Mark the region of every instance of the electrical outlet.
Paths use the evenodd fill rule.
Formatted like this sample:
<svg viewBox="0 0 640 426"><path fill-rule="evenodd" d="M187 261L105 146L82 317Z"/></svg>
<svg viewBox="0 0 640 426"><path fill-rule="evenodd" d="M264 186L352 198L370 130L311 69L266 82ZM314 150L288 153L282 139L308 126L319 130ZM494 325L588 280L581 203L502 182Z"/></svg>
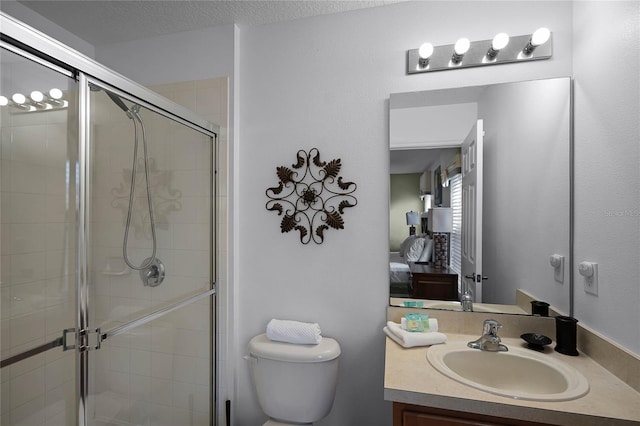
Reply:
<svg viewBox="0 0 640 426"><path fill-rule="evenodd" d="M550 264L554 269L554 278L556 282L563 283L564 281L564 256L558 254L554 254L550 256Z"/></svg>
<svg viewBox="0 0 640 426"><path fill-rule="evenodd" d="M598 264L593 262L581 262L579 265L579 272L584 278L584 286L585 292L595 295L598 295Z"/></svg>

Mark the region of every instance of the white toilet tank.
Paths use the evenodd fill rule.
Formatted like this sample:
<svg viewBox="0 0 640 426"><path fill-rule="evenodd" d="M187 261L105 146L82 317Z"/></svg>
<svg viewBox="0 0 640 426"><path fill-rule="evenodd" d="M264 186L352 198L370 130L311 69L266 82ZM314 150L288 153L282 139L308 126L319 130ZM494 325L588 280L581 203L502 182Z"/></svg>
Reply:
<svg viewBox="0 0 640 426"><path fill-rule="evenodd" d="M323 337L319 345L302 345L270 341L264 333L251 339L248 346L252 361L252 371L257 394L260 405L265 414L276 420L294 423L311 423L322 419L330 412L334 399L338 373L338 358L341 352L339 344L334 339Z"/></svg>

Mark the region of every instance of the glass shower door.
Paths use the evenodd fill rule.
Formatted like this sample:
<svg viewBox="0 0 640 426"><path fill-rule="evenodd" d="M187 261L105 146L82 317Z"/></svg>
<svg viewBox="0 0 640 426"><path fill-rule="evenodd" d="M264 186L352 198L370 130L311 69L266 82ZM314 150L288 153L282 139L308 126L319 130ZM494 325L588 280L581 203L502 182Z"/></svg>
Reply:
<svg viewBox="0 0 640 426"><path fill-rule="evenodd" d="M70 337L69 345L73 346L72 331L76 326L76 258L77 222L75 202L77 192L76 167L78 146L77 131L77 84L70 72L56 67L2 42L0 53L0 172L0 229L1 247L0 288L2 305L0 311L1 366L0 371L1 391L0 425L77 425L76 388L76 354L74 350L63 350L65 337Z"/></svg>
<svg viewBox="0 0 640 426"><path fill-rule="evenodd" d="M212 138L184 124L171 120L140 100L131 99L115 89L90 81L87 169L88 271L89 329L96 331L101 341L99 350L89 351L87 420L94 425L208 425L213 423L213 283L214 275L213 178L214 142Z"/></svg>
<svg viewBox="0 0 640 426"><path fill-rule="evenodd" d="M0 294L0 392L2 425L70 426L101 425L210 425L215 423L215 226L215 125L1 13L3 38L0 42Z"/></svg>

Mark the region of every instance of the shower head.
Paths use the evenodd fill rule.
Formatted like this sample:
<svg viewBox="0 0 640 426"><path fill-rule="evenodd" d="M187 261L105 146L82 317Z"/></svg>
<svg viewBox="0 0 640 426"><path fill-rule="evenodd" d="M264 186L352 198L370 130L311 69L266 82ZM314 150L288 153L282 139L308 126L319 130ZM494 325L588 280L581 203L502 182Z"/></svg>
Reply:
<svg viewBox="0 0 640 426"><path fill-rule="evenodd" d="M124 103L120 97L113 93L109 91L105 90L105 92L117 106L119 106L124 112L128 114L130 113L129 109Z"/></svg>
<svg viewBox="0 0 640 426"><path fill-rule="evenodd" d="M93 83L89 83L89 88L91 91L96 92L103 90L116 105L124 111L129 118L134 119L132 114L137 113L140 107L136 104L133 105L131 109L127 107L121 98L116 94Z"/></svg>

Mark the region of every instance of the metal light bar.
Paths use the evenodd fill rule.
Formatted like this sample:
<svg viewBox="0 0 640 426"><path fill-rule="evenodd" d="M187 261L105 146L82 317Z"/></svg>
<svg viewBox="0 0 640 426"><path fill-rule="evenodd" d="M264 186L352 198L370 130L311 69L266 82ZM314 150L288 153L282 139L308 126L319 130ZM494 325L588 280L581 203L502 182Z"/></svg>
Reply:
<svg viewBox="0 0 640 426"><path fill-rule="evenodd" d="M528 46L531 39L531 35L512 36L507 45L502 50L491 52L496 55L491 59L492 54L488 55L492 47L492 39L471 42L470 47L457 64L453 64L452 57L454 50L454 44L435 46L431 55L427 60L421 60L417 49L407 50L407 74L413 74L473 67L511 63L526 62L536 60L549 59L552 55L552 36L544 43L535 47L529 55L525 54L523 50Z"/></svg>

